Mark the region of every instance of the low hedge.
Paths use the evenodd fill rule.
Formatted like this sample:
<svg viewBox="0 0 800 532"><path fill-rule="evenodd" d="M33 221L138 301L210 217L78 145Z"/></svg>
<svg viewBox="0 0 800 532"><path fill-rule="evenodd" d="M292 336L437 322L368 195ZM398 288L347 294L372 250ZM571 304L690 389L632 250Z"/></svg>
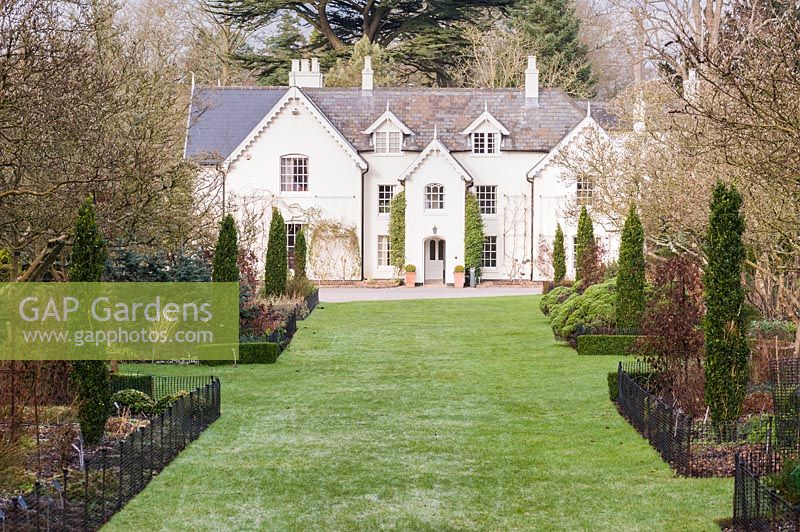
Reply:
<svg viewBox="0 0 800 532"><path fill-rule="evenodd" d="M147 375L113 374L110 375L111 394L124 390L135 389L151 397L154 395L153 375Z"/></svg>
<svg viewBox="0 0 800 532"><path fill-rule="evenodd" d="M577 351L579 355L587 355L591 356L598 355L607 355L622 356L631 354L631 349L635 340L640 337L633 335L581 335L577 337Z"/></svg>
<svg viewBox="0 0 800 532"><path fill-rule="evenodd" d="M239 355L238 364L271 364L276 362L281 352L281 348L278 343L270 342L248 342L239 344ZM216 366L233 364L233 360L203 360L199 363L209 366Z"/></svg>
<svg viewBox="0 0 800 532"><path fill-rule="evenodd" d="M607 373L607 375L609 398L612 402L617 402L619 393L618 386L618 375L617 371ZM644 372L637 372L629 373L629 376L636 382L646 388L648 384L658 373L651 371L646 371Z"/></svg>
<svg viewBox="0 0 800 532"><path fill-rule="evenodd" d="M608 384L609 397L612 402L617 402L619 390L618 389L618 375L617 370L613 372L609 372L607 376Z"/></svg>

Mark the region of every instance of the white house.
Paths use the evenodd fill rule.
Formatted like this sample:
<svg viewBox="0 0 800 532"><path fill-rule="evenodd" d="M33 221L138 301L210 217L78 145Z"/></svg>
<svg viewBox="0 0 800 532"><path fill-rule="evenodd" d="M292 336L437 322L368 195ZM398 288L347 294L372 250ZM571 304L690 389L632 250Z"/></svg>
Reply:
<svg viewBox="0 0 800 532"><path fill-rule="evenodd" d="M535 57L530 57L523 89L375 88L369 58L365 63L361 88L326 88L317 61L294 61L288 87L194 87L185 156L198 161L210 171L223 170L228 207L236 212L241 226L246 227L259 256L264 255L272 206L280 208L287 224L287 244L291 254L297 229L307 225L311 234L310 276L331 280L388 279L398 275L389 262L389 203L400 190L406 190L405 263L416 265L418 283L452 283L454 266L463 265L465 192L477 195L485 228L482 274L486 280L545 280L551 275L537 258L543 245L551 245L557 222L564 228L569 272L574 272L575 219L566 215L566 207L591 199L591 185L564 182L554 153L574 142L586 128L603 128L610 117L557 89L539 89ZM595 231L611 252L616 248L616 235L596 224Z"/></svg>

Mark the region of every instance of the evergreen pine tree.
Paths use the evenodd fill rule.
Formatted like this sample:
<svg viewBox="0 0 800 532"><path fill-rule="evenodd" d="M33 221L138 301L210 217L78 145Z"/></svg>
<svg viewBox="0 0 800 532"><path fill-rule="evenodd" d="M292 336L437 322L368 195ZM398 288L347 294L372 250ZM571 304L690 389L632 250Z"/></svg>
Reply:
<svg viewBox="0 0 800 532"><path fill-rule="evenodd" d="M265 264L265 292L267 296L280 296L285 292L288 266L287 243L286 229L284 219L280 212L277 208L273 208Z"/></svg>
<svg viewBox="0 0 800 532"><path fill-rule="evenodd" d="M645 278L644 235L642 225L637 213L635 205L631 205L622 233L618 263L617 288L616 319L617 327L623 329L639 329L645 308Z"/></svg>
<svg viewBox="0 0 800 532"><path fill-rule="evenodd" d="M465 203L465 222L464 263L465 269L475 268L476 276L480 276L480 268L482 260L484 241L485 240L483 223L477 198L474 194L467 193Z"/></svg>
<svg viewBox="0 0 800 532"><path fill-rule="evenodd" d="M303 33L297 16L290 12L284 12L280 17L277 27L276 32L265 40L263 49L258 52L240 53L238 57L244 65L251 68L256 67L263 60L265 55L271 57L272 65L268 72L258 80L261 85L274 86L282 86L288 83L291 60L303 56L302 50L308 43L308 39Z"/></svg>
<svg viewBox="0 0 800 532"><path fill-rule="evenodd" d="M596 82L587 53L587 47L578 39L580 21L570 0L517 0L511 12L512 24L515 28L533 42L540 71L560 74L574 72L574 76L569 74L561 86L569 95L580 97L590 97L594 95L594 86Z"/></svg>
<svg viewBox="0 0 800 532"><path fill-rule="evenodd" d="M110 378L106 362L98 360L74 361L71 377L79 404L78 417L84 442L91 445L99 442L104 432L105 425L111 407ZM91 198L87 198L79 210L73 236L73 246L69 274L70 282L100 282L107 255L106 248L95 219L95 211Z"/></svg>
<svg viewBox="0 0 800 532"><path fill-rule="evenodd" d="M297 232L295 243L295 251L294 258L295 266L294 271L295 277L299 277L306 278L307 276L306 270L307 260L307 244L305 236L305 231L302 229Z"/></svg>
<svg viewBox="0 0 800 532"><path fill-rule="evenodd" d="M735 187L717 183L713 192L706 246L707 263L703 277L706 312L704 323L706 354L704 367L706 380L705 397L712 419L719 428L723 429L740 416L748 379L749 348L746 337L746 319L743 310L745 294L742 282L742 263L745 257L745 248L742 241L745 224L743 216L740 211L742 199Z"/></svg>
<svg viewBox="0 0 800 532"><path fill-rule="evenodd" d="M216 282L238 282L239 280L237 235L235 222L232 215L228 214L222 220L212 262L212 280Z"/></svg>
<svg viewBox="0 0 800 532"><path fill-rule="evenodd" d="M592 252L591 247L595 246L592 220L585 206L583 206L580 213L578 224L576 249L575 280L578 281L581 279L581 266L584 260L584 254L588 252Z"/></svg>
<svg viewBox="0 0 800 532"><path fill-rule="evenodd" d="M374 83L376 87L387 86L392 86L396 84L396 80L393 74L394 65L392 59L382 48L379 44L370 42L368 37L364 36L354 45L350 58L346 61L339 59L336 63L328 72L325 77L325 86L330 87L357 87L361 86L365 57L370 56L373 72Z"/></svg>
<svg viewBox="0 0 800 532"><path fill-rule="evenodd" d="M553 282L557 284L563 281L566 275L566 256L564 244L564 235L560 224L557 224L556 232L553 245L553 272L554 270Z"/></svg>
<svg viewBox="0 0 800 532"><path fill-rule="evenodd" d="M398 272L404 271L405 263L405 212L406 208L405 195L405 191L402 191L394 196L390 204L389 236L390 244L390 259L391 265L395 267Z"/></svg>

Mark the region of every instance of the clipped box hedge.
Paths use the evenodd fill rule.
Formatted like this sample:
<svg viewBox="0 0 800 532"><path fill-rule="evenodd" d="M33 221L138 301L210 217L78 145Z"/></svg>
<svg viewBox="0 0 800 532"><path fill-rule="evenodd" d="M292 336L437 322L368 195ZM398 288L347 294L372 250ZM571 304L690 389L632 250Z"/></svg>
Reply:
<svg viewBox="0 0 800 532"><path fill-rule="evenodd" d="M276 362L281 352L281 348L279 344L274 342L249 342L239 344L239 355L238 364L271 364ZM199 363L209 366L216 366L233 364L233 360L203 360Z"/></svg>
<svg viewBox="0 0 800 532"><path fill-rule="evenodd" d="M577 351L579 355L586 355L590 356L599 355L606 355L623 356L632 354L631 349L635 340L640 336L632 335L581 335L577 337Z"/></svg>
<svg viewBox="0 0 800 532"><path fill-rule="evenodd" d="M154 381L152 375L110 374L111 393L112 395L120 390L131 389L137 390L151 397L154 397Z"/></svg>

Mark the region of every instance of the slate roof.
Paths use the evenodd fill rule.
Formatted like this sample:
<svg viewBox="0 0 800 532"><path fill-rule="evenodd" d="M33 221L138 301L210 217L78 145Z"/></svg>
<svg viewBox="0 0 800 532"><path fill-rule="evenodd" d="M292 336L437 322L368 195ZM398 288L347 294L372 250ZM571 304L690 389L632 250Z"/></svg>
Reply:
<svg viewBox="0 0 800 532"><path fill-rule="evenodd" d="M187 135L185 158L197 158L201 162L217 162L228 156L245 138L259 122L287 91L287 87L196 87L191 105L189 129Z"/></svg>
<svg viewBox="0 0 800 532"><path fill-rule="evenodd" d="M422 151L433 138L434 126L438 132L438 138L452 151L470 151L469 138L460 132L484 112L484 107L512 133L503 143L503 151L531 151L548 152L586 116L586 101L575 101L560 89L544 89L540 91L538 107L526 101L524 89L402 88L376 88L370 93L357 88L302 88L304 92L358 151L371 151L370 136L363 133L388 108L416 134L406 140L406 148L411 151ZM285 94L287 87L199 87L195 91L187 140L186 156L208 161L226 157L258 123L275 103ZM593 102L592 106L594 118L607 117L605 110Z"/></svg>
<svg viewBox="0 0 800 532"><path fill-rule="evenodd" d="M371 150L369 136L362 133L378 117L385 111L388 102L390 110L415 133L404 145L411 151L422 151L432 139L435 126L438 131L438 138L452 151L470 151L469 137L460 133L484 112L484 107L512 133L503 144L503 151L549 151L585 117L585 108L581 108L561 90L541 90L538 107L526 102L524 89L386 88L375 88L371 94L360 89L305 88L304 91L359 151Z"/></svg>

